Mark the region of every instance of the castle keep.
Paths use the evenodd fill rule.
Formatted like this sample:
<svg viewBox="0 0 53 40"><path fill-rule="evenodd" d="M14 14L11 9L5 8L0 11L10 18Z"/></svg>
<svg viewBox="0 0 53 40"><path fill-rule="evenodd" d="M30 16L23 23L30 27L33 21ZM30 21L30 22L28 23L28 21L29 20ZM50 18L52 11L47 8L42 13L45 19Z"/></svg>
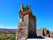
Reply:
<svg viewBox="0 0 53 40"><path fill-rule="evenodd" d="M36 36L36 17L33 15L31 10L29 6L25 7L24 8L21 4L20 6L19 16L19 20L18 23L19 21L18 25L18 29L16 31L16 40L26 40L28 38L35 38Z"/></svg>

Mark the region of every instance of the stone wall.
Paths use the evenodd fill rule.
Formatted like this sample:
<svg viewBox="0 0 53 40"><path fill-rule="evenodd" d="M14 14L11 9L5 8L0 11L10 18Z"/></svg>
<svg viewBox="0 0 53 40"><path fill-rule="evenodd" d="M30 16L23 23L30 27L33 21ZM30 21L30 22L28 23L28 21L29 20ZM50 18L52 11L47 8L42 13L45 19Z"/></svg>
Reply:
<svg viewBox="0 0 53 40"><path fill-rule="evenodd" d="M50 31L50 38L53 38L53 31Z"/></svg>
<svg viewBox="0 0 53 40"><path fill-rule="evenodd" d="M36 31L37 36L43 36L43 29L42 28L37 30Z"/></svg>
<svg viewBox="0 0 53 40"><path fill-rule="evenodd" d="M37 32L37 36L48 37L50 37L50 33L49 30L45 29L47 28L42 28L40 29L39 29L35 32Z"/></svg>
<svg viewBox="0 0 53 40"><path fill-rule="evenodd" d="M29 28L28 26L29 34L29 38L35 38L36 34L36 17L32 15L30 15L29 22Z"/></svg>
<svg viewBox="0 0 53 40"><path fill-rule="evenodd" d="M26 40L27 38L31 38L32 35L34 39L35 35L36 37L36 22L35 24L36 20L35 15L34 17L30 9L31 8L26 7L29 9L26 9L21 6L21 8L19 14L19 18L18 29L16 31L16 40ZM24 9L25 9L25 10L24 11Z"/></svg>

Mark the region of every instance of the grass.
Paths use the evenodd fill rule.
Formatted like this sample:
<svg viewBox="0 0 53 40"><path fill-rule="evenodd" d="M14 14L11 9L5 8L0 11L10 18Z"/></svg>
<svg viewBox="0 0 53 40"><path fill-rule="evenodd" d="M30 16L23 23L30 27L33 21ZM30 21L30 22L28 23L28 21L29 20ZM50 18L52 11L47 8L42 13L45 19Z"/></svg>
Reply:
<svg viewBox="0 0 53 40"><path fill-rule="evenodd" d="M0 40L15 40L16 37L15 34L0 34Z"/></svg>

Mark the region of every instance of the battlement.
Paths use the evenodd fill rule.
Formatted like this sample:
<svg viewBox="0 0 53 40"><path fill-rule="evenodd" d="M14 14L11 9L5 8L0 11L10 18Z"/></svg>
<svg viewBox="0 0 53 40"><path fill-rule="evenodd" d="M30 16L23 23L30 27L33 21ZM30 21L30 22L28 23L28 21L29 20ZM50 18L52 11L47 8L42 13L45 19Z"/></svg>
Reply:
<svg viewBox="0 0 53 40"><path fill-rule="evenodd" d="M31 14L32 11L30 10L30 6L23 7L23 5L20 5L20 13L24 15Z"/></svg>

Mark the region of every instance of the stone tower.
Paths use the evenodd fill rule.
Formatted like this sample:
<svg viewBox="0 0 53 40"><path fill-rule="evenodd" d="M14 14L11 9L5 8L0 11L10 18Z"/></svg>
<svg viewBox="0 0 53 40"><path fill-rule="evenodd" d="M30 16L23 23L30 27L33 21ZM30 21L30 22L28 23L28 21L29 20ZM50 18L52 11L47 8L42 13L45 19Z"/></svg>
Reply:
<svg viewBox="0 0 53 40"><path fill-rule="evenodd" d="M16 40L26 40L28 38L35 38L36 36L36 18L32 13L32 11L31 11L29 6L25 7L24 8L21 4L20 6L20 10L19 15L19 19L18 23L19 21L18 25L18 29L16 31Z"/></svg>

